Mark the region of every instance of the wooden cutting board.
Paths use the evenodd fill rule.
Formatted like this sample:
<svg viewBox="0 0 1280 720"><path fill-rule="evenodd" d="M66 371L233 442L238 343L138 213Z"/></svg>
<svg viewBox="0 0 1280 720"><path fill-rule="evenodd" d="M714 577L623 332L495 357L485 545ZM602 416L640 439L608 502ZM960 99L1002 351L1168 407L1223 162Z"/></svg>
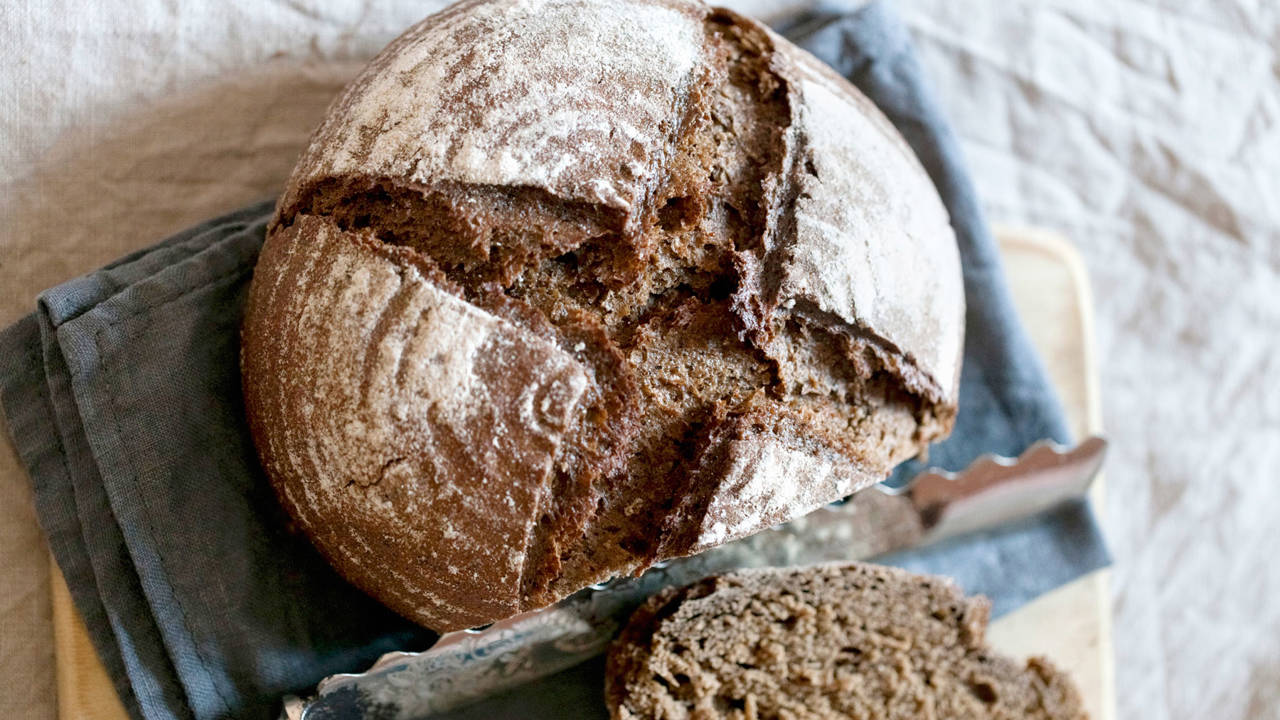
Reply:
<svg viewBox="0 0 1280 720"><path fill-rule="evenodd" d="M1072 430L1078 438L1101 431L1101 420L1091 298L1086 274L1080 256L1066 240L1045 230L997 228L997 235L1016 305L1064 404ZM1013 656L1044 655L1069 672L1081 687L1090 716L1096 720L1115 720L1115 694L1108 571L1103 570L1069 584L996 621L990 628L989 638L996 648ZM52 599L60 720L128 720L105 671L95 653L62 578L54 566ZM1101 478L1092 489L1095 506L1101 513L1103 496Z"/></svg>
<svg viewBox="0 0 1280 720"><path fill-rule="evenodd" d="M1078 438L1102 432L1092 297L1082 259L1073 246L1062 237L1044 230L999 227L995 228L1014 301L1034 345L1038 349L1067 414L1071 431ZM1103 569L1053 591L993 623L987 636L995 648L1014 657L1043 655L1068 672L1080 686L1090 717L1096 720L1115 720L1114 652L1112 647L1109 570ZM1103 479L1099 476L1090 492L1095 511L1102 516L1104 495Z"/></svg>

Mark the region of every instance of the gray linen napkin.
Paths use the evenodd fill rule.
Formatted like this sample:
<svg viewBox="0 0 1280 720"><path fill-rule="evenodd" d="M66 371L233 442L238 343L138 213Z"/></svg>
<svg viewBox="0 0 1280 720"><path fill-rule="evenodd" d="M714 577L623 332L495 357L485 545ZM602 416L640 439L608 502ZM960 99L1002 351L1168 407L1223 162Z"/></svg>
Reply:
<svg viewBox="0 0 1280 720"><path fill-rule="evenodd" d="M284 692L303 693L329 673L362 670L383 651L426 649L435 636L401 620L338 578L283 516L259 468L243 420L238 376L237 333L244 296L271 208L265 202L206 223L41 294L36 312L0 334L0 397L16 449L31 478L40 520L94 642L131 716L151 718L272 717ZM1014 455L1039 438L1068 439L1062 414L1010 303L997 256L953 138L928 94L904 29L887 5L876 3L850 15L807 18L783 31L843 73L879 104L919 154L948 206L960 243L968 301L967 338L957 431L932 451L932 461L957 470L983 451ZM1109 562L1090 509L1082 503L1033 520L940 547L887 558L897 565L956 576L970 591L988 593L1000 613ZM472 717L555 717L600 714L600 663L590 663L472 708Z"/></svg>
<svg viewBox="0 0 1280 720"><path fill-rule="evenodd" d="M0 335L0 393L17 449L32 478L40 520L92 638L130 713L137 717L270 717L284 692L302 690L326 674L362 668L390 649L425 648L434 636L402 620L337 577L302 536L294 535L260 471L243 421L238 378L238 329L243 299L272 205L262 203L203 225L116 264L42 293L37 312Z"/></svg>

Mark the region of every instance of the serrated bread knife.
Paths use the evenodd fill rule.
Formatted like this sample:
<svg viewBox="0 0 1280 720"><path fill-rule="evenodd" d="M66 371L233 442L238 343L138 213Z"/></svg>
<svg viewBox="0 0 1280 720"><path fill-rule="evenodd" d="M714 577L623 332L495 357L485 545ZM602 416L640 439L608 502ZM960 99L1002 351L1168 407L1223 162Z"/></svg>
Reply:
<svg viewBox="0 0 1280 720"><path fill-rule="evenodd" d="M291 720L353 720L372 716L410 720L458 708L497 691L563 670L602 652L630 613L655 591L732 569L865 559L893 551L930 544L962 534L1032 516L1084 495L1103 463L1107 442L1095 435L1070 450L1042 440L1015 459L984 455L958 474L931 469L896 491L881 485L793 521L691 557L658 564L638 578L627 578L589 587L552 606L512 617L483 628L446 633L426 652L385 654L365 673L329 676L319 684L316 696L308 700L287 696L282 717Z"/></svg>

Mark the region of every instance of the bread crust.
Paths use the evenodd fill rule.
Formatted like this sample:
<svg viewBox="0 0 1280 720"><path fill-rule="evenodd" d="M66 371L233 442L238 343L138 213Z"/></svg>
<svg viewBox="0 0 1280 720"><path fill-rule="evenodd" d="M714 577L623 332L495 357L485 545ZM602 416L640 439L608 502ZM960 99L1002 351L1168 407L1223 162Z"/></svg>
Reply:
<svg viewBox="0 0 1280 720"><path fill-rule="evenodd" d="M477 625L552 602L587 584L753 533L855 492L949 431L955 415L964 305L958 256L946 213L922 168L874 105L811 57L749 19L686 0L466 0L424 20L388 46L333 103L282 195L251 289L241 346L246 409L263 464L285 507L340 573L412 620L441 631Z"/></svg>
<svg viewBox="0 0 1280 720"><path fill-rule="evenodd" d="M476 625L517 612L524 560L567 422L588 383L581 365L554 344L451 294L434 272L404 250L339 230L327 219L308 216L272 235L260 262L272 270L271 282L255 283L242 335L246 407L264 466L286 507L340 573L396 610L433 627Z"/></svg>

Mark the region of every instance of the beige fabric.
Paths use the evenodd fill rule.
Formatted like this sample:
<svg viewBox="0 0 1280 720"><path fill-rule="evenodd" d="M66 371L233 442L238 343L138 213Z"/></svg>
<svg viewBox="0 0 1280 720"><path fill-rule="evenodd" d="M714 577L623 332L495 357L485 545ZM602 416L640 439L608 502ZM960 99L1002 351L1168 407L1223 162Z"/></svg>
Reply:
<svg viewBox="0 0 1280 720"><path fill-rule="evenodd" d="M1280 209L1280 4L1231 0L1213 3L1065 2L957 3L940 0L910 0L902 5L936 86L963 142L984 203L996 219L1052 227L1076 241L1086 260L1096 296L1105 429L1113 440L1104 523L1115 555L1114 588L1117 718L1280 718L1280 566L1272 557L1280 542L1280 482Z"/></svg>
<svg viewBox="0 0 1280 720"><path fill-rule="evenodd" d="M1276 717L1280 702L1280 571L1266 551L1280 545L1280 483L1280 392L1280 204L1280 5L1246 0L1156 5L1126 1L954 3L943 0L899 0L968 154L981 194L994 219L1054 227L1079 243L1095 283L1107 427L1115 443L1105 521L1118 561L1115 576L1118 718ZM342 80L386 41L440 3L295 0L246 3L102 0L0 4L0 325L20 317L37 291L213 214L278 191L307 133ZM0 717L53 718L47 567L24 482L6 442L0 455ZM752 0L729 5L775 16L787 8Z"/></svg>

